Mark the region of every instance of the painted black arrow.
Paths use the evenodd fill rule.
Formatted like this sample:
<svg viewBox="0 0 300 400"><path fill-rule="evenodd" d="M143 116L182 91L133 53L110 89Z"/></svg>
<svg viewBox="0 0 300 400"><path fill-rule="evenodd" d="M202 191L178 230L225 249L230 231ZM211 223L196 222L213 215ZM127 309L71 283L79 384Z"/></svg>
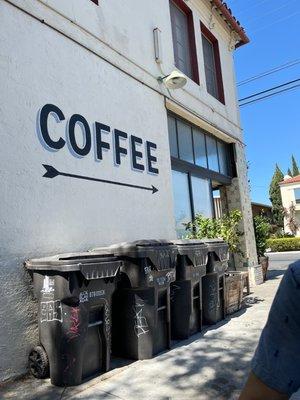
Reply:
<svg viewBox="0 0 300 400"><path fill-rule="evenodd" d="M44 173L43 177L48 178L54 178L57 176L64 176L78 179L82 179L86 180L99 182L128 187L152 191L152 194L158 192L158 189L152 185L151 187L147 187L119 182L101 179L90 177L79 175L61 172L56 169L52 166L43 164L43 165L46 170L45 175Z"/></svg>

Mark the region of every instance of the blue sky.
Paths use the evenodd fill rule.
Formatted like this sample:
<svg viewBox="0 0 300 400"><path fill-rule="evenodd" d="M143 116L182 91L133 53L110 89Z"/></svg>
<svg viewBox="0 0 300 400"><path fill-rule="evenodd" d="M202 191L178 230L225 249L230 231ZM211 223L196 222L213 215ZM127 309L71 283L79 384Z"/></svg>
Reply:
<svg viewBox="0 0 300 400"><path fill-rule="evenodd" d="M246 151L250 167L249 175L251 182L251 193L252 201L264 203L269 203L268 190L270 181L277 162L285 175L290 163L291 153L295 156L300 167L300 87L295 89L241 108L242 125L244 130L244 140L247 146ZM228 0L227 4L231 7L233 13L245 28L251 42L235 51L235 58L237 82L261 73L265 71L294 60L300 59L300 2L296 0ZM292 67L239 87L239 98L244 97L300 77L300 63Z"/></svg>

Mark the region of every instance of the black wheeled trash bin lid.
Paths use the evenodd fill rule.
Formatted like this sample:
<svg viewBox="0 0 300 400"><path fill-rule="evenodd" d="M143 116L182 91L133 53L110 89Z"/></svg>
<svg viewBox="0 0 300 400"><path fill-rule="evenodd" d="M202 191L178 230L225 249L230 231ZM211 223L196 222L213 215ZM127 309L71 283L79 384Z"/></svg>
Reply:
<svg viewBox="0 0 300 400"><path fill-rule="evenodd" d="M87 280L102 279L116 276L123 263L115 256L110 252L106 251L101 254L94 254L89 252L75 253L70 253L58 254L53 256L28 260L24 263L27 269L33 271L48 271L69 272L80 271Z"/></svg>

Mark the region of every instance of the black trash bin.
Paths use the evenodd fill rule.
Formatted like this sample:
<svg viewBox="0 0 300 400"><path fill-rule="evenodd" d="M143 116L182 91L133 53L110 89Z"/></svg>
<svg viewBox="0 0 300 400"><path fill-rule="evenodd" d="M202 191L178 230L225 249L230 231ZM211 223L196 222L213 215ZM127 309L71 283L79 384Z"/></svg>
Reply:
<svg viewBox="0 0 300 400"><path fill-rule="evenodd" d="M77 385L94 376L109 369L110 363L111 339L111 301L113 292L115 288L115 278L123 263L110 254L94 255L90 253L72 253L27 261L26 266L33 278L34 291L39 303L39 309L38 316L40 345L35 347L29 355L29 364L32 374L39 378L47 377L50 372L51 383L58 386L70 386Z"/></svg>
<svg viewBox="0 0 300 400"><path fill-rule="evenodd" d="M177 240L172 242L177 246L178 250L176 273L176 281L171 284L171 325L172 339L186 339L190 336L202 330L202 279L205 275L208 256L208 250L206 245L200 240Z"/></svg>
<svg viewBox="0 0 300 400"><path fill-rule="evenodd" d="M203 320L205 324L210 325L214 324L225 318L225 272L228 267L229 254L228 249L228 245L221 239L205 239L204 242L207 246L208 252L208 259L205 278L203 276Z"/></svg>
<svg viewBox="0 0 300 400"><path fill-rule="evenodd" d="M109 248L114 254L122 259L124 263L122 267L117 290L113 297L113 337L112 346L113 354L119 356L131 359L148 359L160 352L170 347L171 336L170 321L170 283L175 280L175 274L177 247L170 242L154 240L142 240L123 243L114 245Z"/></svg>

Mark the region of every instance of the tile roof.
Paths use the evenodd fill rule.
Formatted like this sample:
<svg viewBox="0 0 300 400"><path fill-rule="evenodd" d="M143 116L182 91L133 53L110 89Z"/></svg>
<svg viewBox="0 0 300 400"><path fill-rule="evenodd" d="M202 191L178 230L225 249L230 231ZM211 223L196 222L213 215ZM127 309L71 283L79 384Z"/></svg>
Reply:
<svg viewBox="0 0 300 400"><path fill-rule="evenodd" d="M219 12L220 15L231 29L237 33L240 39L240 40L236 45L236 47L239 47L245 44L249 43L249 39L245 32L245 30L241 25L239 21L234 17L231 10L223 0L210 0L211 4L214 5Z"/></svg>
<svg viewBox="0 0 300 400"><path fill-rule="evenodd" d="M280 182L280 185L287 184L296 183L300 183L300 175L297 175L297 176L289 178L285 180Z"/></svg>

